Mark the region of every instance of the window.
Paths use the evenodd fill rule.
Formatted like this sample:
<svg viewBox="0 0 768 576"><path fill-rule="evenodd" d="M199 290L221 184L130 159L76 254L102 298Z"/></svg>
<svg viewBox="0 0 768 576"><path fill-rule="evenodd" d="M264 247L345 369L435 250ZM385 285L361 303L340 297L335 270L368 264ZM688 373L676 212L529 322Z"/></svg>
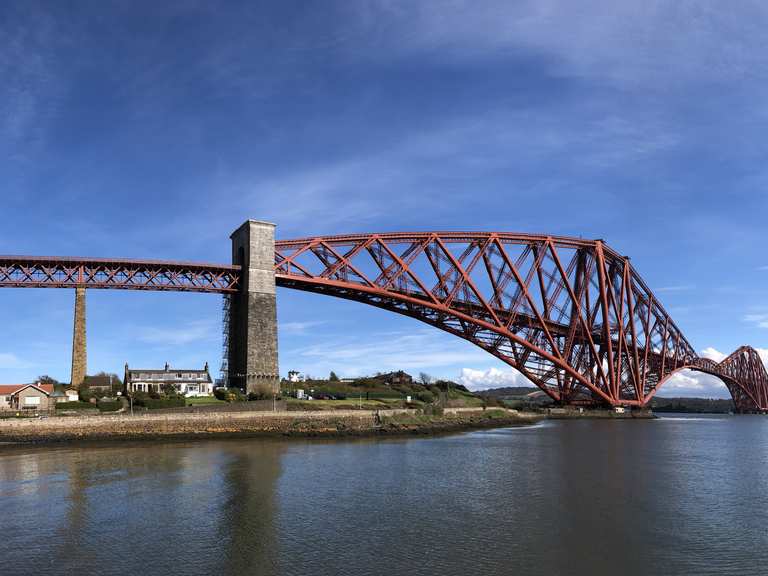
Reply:
<svg viewBox="0 0 768 576"><path fill-rule="evenodd" d="M36 406L40 405L40 397L36 396L28 396L24 398L24 402L25 406Z"/></svg>

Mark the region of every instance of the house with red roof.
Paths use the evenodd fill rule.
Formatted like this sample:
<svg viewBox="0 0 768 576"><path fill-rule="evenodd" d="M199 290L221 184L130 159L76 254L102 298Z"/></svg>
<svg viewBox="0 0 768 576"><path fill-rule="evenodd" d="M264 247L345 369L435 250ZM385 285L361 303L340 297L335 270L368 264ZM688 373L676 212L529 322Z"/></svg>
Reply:
<svg viewBox="0 0 768 576"><path fill-rule="evenodd" d="M46 411L52 409L55 401L52 397L54 390L53 384L22 384L0 385L0 410L27 410Z"/></svg>

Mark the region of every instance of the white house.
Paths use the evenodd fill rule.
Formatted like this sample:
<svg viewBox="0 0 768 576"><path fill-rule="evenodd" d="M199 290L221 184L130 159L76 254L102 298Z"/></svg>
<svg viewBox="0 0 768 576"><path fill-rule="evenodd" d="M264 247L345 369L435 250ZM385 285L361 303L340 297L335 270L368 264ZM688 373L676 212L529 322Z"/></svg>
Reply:
<svg viewBox="0 0 768 576"><path fill-rule="evenodd" d="M178 393L185 396L207 396L213 394L213 382L209 373L207 362L203 369L183 369L171 368L167 362L164 369L130 369L126 362L125 369L124 387L128 393L139 391L144 392L162 392L164 387L169 384L174 386Z"/></svg>

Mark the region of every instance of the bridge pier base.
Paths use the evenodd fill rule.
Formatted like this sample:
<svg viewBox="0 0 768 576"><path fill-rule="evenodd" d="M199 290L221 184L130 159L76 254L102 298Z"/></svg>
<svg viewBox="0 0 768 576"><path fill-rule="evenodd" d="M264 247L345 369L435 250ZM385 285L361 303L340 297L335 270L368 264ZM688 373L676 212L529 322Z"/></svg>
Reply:
<svg viewBox="0 0 768 576"><path fill-rule="evenodd" d="M230 311L228 374L229 385L239 387L246 392L270 396L279 392L275 274L274 269L275 248L274 237L275 225L267 222L248 220L231 235L233 263L241 266L241 283L239 291L231 296Z"/></svg>

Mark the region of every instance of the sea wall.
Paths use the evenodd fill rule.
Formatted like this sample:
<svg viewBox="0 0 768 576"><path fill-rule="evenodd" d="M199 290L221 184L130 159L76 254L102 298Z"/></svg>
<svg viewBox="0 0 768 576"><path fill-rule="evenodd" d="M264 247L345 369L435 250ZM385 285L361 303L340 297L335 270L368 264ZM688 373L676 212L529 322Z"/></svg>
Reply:
<svg viewBox="0 0 768 576"><path fill-rule="evenodd" d="M23 442L27 443L86 440L160 438L182 438L225 435L238 436L328 436L427 433L492 426L503 426L536 422L539 416L522 414L512 410L479 410L449 413L442 416L423 416L415 410L399 409L376 412L363 410L296 412L291 411L163 414L111 415L12 419L0 420L0 442Z"/></svg>

